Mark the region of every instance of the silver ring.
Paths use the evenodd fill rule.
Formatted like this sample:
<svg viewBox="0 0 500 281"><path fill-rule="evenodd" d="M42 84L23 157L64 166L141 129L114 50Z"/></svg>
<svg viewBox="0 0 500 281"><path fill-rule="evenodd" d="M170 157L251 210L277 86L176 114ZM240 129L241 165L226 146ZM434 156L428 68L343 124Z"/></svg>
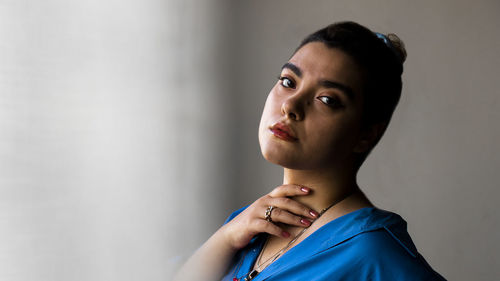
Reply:
<svg viewBox="0 0 500 281"><path fill-rule="evenodd" d="M271 222L272 222L271 215L272 212L275 207L274 206L270 206L266 209L265 216L266 221Z"/></svg>

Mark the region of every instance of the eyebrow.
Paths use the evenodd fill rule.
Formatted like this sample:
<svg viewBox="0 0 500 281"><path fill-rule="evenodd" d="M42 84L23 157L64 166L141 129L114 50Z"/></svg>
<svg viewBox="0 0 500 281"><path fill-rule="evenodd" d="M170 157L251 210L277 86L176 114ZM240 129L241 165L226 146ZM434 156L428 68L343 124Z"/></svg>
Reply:
<svg viewBox="0 0 500 281"><path fill-rule="evenodd" d="M355 96L353 91L352 88L349 87L343 84L337 82L326 80L322 80L321 82L320 80L320 85L326 88L330 88L337 89L341 91L351 100L353 100Z"/></svg>
<svg viewBox="0 0 500 281"><path fill-rule="evenodd" d="M282 66L282 70L286 68L291 70L293 72L300 78L302 77L302 72L299 67L298 67L292 63L288 62Z"/></svg>
<svg viewBox="0 0 500 281"><path fill-rule="evenodd" d="M353 100L355 96L353 89L341 83L328 80L322 80L318 83L322 86L326 88L337 89L341 91L351 100ZM300 78L302 77L302 72L300 68L294 64L290 62L286 62L282 67L282 70L286 68L287 69L291 70L293 72Z"/></svg>

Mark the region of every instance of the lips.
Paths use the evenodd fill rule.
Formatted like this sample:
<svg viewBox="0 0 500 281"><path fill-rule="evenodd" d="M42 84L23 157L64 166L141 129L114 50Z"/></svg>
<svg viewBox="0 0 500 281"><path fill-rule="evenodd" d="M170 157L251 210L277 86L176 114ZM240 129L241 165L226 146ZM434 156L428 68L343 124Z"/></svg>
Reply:
<svg viewBox="0 0 500 281"><path fill-rule="evenodd" d="M270 127L270 130L274 136L283 140L293 142L293 141L297 141L298 139L295 135L292 129L284 123L283 122L279 122L274 124L274 125Z"/></svg>

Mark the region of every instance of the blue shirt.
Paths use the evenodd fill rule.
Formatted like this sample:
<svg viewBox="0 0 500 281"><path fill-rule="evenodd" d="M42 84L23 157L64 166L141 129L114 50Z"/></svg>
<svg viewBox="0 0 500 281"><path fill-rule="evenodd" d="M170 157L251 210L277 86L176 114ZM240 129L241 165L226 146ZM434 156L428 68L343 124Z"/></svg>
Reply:
<svg viewBox="0 0 500 281"><path fill-rule="evenodd" d="M419 254L406 229L406 222L399 215L373 207L366 207L347 214L327 223L318 229L298 244L294 246L267 267L252 280L259 281L285 280L330 281L340 280L344 281L365 280L379 281L400 280L446 280L429 266L423 257ZM251 271L268 234L262 233L254 237L246 247L237 252L227 273L222 280L231 281L236 277L240 280L245 280L246 275ZM243 207L230 215L225 223L230 221L247 207Z"/></svg>

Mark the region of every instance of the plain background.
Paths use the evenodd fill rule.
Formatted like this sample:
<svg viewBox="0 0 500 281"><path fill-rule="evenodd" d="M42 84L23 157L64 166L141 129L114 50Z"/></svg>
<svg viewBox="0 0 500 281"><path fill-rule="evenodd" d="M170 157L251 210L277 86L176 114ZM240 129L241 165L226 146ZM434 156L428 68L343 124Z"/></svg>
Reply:
<svg viewBox="0 0 500 281"><path fill-rule="evenodd" d="M500 278L499 246L500 228L497 204L500 193L496 179L500 165L499 92L498 88L500 3L492 0L470 1L240 1L150 0L136 1L0 0L0 280L18 281L89 280L167 280L176 267L212 234L232 211L252 202L281 183L282 171L261 158L256 133L266 95L274 84L280 68L304 36L334 21L354 20L378 32L398 34L406 44L408 56L405 66L403 96L388 130L359 173L359 184L378 207L399 213L409 222L409 230L419 251L436 270L449 280L496 280Z"/></svg>

